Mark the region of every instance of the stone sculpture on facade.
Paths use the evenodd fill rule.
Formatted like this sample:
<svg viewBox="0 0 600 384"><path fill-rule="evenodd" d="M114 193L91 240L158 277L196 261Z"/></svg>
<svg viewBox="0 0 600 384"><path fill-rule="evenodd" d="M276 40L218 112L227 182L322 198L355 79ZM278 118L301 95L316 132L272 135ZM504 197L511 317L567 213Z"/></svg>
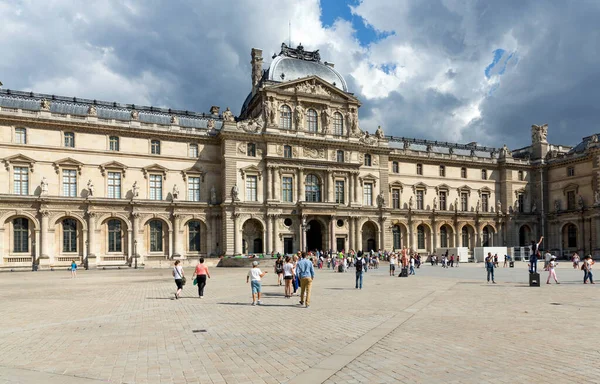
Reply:
<svg viewBox="0 0 600 384"><path fill-rule="evenodd" d="M532 143L547 143L547 136L548 124L543 124L545 125L532 125L531 129L532 139Z"/></svg>
<svg viewBox="0 0 600 384"><path fill-rule="evenodd" d="M137 181L134 181L132 188L132 199L139 197L139 189L140 189L138 185L137 186Z"/></svg>
<svg viewBox="0 0 600 384"><path fill-rule="evenodd" d="M478 198L476 205L476 212L479 212L480 210L480 201Z"/></svg>
<svg viewBox="0 0 600 384"><path fill-rule="evenodd" d="M531 209L531 213L536 213L537 211L537 206L535 202L533 202Z"/></svg>
<svg viewBox="0 0 600 384"><path fill-rule="evenodd" d="M261 115L258 115L260 116L256 119L251 118L246 120L240 121L237 122L237 128L249 133L257 133L261 131L265 125Z"/></svg>
<svg viewBox="0 0 600 384"><path fill-rule="evenodd" d="M354 137L358 137L360 135L360 131L358 125L358 118L357 113L355 108L350 108L350 110L347 114L347 115L346 119L348 124L349 134L350 135Z"/></svg>
<svg viewBox="0 0 600 384"><path fill-rule="evenodd" d="M331 116L329 108L327 108L327 107L322 110L321 114L322 124L322 131L325 135L326 134L330 133L330 116Z"/></svg>
<svg viewBox="0 0 600 384"><path fill-rule="evenodd" d="M227 122L232 122L235 120L233 114L228 106L224 112L223 112L222 116L224 121Z"/></svg>
<svg viewBox="0 0 600 384"><path fill-rule="evenodd" d="M87 112L89 116L97 116L97 110L95 106L94 105L90 105Z"/></svg>
<svg viewBox="0 0 600 384"><path fill-rule="evenodd" d="M48 194L48 182L45 176L43 178L42 176L41 185L40 183L41 191L40 196L47 196Z"/></svg>
<svg viewBox="0 0 600 384"><path fill-rule="evenodd" d="M554 207L556 212L559 212L560 210L560 199L559 201L558 199L554 201Z"/></svg>
<svg viewBox="0 0 600 384"><path fill-rule="evenodd" d="M207 129L212 131L213 130L215 129L215 121L213 119L209 119L207 122Z"/></svg>
<svg viewBox="0 0 600 384"><path fill-rule="evenodd" d="M50 107L51 103L46 99L42 99L40 102L40 106L42 111L50 111Z"/></svg>
<svg viewBox="0 0 600 384"><path fill-rule="evenodd" d="M131 114L131 119L135 121L139 120L139 112L136 110L132 110L130 116Z"/></svg>
<svg viewBox="0 0 600 384"><path fill-rule="evenodd" d="M378 208L382 208L385 207L385 199L383 191L381 191L377 197L377 204Z"/></svg>
<svg viewBox="0 0 600 384"><path fill-rule="evenodd" d="M91 179L89 179L87 185L88 196L90 197L94 195L94 187L93 183Z"/></svg>
<svg viewBox="0 0 600 384"><path fill-rule="evenodd" d="M299 104L295 106L294 113L294 121L296 126L296 130L298 131L302 131L303 129L304 110L301 105L300 106Z"/></svg>
<svg viewBox="0 0 600 384"><path fill-rule="evenodd" d="M214 185L211 187L210 194L210 201L213 205L217 204L217 198L216 189Z"/></svg>
<svg viewBox="0 0 600 384"><path fill-rule="evenodd" d="M380 127L382 126L378 126L378 127L375 133L375 137L378 139L384 139L384 133L382 128Z"/></svg>
<svg viewBox="0 0 600 384"><path fill-rule="evenodd" d="M454 205L454 210L457 211L458 211L458 205L459 203L458 198L455 198Z"/></svg>
<svg viewBox="0 0 600 384"><path fill-rule="evenodd" d="M600 204L600 189L597 189L594 194L594 206L599 206Z"/></svg>
<svg viewBox="0 0 600 384"><path fill-rule="evenodd" d="M177 116L173 115L172 115L170 120L171 124L176 125L180 124L179 123L179 120Z"/></svg>
<svg viewBox="0 0 600 384"><path fill-rule="evenodd" d="M505 143L500 151L500 158L508 158L512 157L511 151L509 149Z"/></svg>
<svg viewBox="0 0 600 384"><path fill-rule="evenodd" d="M414 203L413 196L411 196L409 200L409 209L413 210L412 209L414 205Z"/></svg>
<svg viewBox="0 0 600 384"><path fill-rule="evenodd" d="M501 214L503 213L502 210L502 204L500 200L498 200L497 203L497 213Z"/></svg>
<svg viewBox="0 0 600 384"><path fill-rule="evenodd" d="M433 210L437 210L438 205L437 204L437 197L434 197L433 202Z"/></svg>
<svg viewBox="0 0 600 384"><path fill-rule="evenodd" d="M240 201L239 200L239 190L237 186L237 184L236 184L232 187L231 194L232 202Z"/></svg>
<svg viewBox="0 0 600 384"><path fill-rule="evenodd" d="M520 207L519 200L517 199L514 204L514 209L516 212L520 212Z"/></svg>
<svg viewBox="0 0 600 384"><path fill-rule="evenodd" d="M583 210L585 205L584 204L584 200L582 196L580 194L578 198L578 203L579 209Z"/></svg>
<svg viewBox="0 0 600 384"><path fill-rule="evenodd" d="M176 184L174 184L172 194L173 200L177 200L179 196L179 189Z"/></svg>

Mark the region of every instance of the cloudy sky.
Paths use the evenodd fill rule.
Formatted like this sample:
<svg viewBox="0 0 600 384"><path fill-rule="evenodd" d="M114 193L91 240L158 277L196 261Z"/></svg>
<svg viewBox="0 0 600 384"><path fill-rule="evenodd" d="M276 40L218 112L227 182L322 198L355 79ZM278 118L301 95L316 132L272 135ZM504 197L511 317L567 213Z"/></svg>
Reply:
<svg viewBox="0 0 600 384"><path fill-rule="evenodd" d="M0 78L4 88L207 112L212 104L238 111L250 88L250 48L262 48L267 59L288 39L290 24L292 45L302 43L306 50L320 49L322 59L334 63L363 104L360 110L361 128L372 131L380 124L387 134L459 142L476 141L484 145L522 147L530 142L530 124L549 123L549 141L564 144L576 144L580 138L597 132L600 96L600 2L596 0L505 0L499 1L455 0L313 0L101 0L93 2L79 0L0 0Z"/></svg>

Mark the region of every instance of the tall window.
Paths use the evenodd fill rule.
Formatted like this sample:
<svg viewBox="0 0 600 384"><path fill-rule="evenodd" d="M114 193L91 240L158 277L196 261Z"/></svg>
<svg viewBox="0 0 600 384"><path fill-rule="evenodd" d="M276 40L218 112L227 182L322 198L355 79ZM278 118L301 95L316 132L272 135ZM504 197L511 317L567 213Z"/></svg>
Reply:
<svg viewBox="0 0 600 384"><path fill-rule="evenodd" d="M13 220L13 233L14 237L13 246L13 253L25 253L30 251L28 247L29 243L28 239L29 233L29 220L25 218L17 218Z"/></svg>
<svg viewBox="0 0 600 384"><path fill-rule="evenodd" d="M392 166L392 172L395 173L399 173L399 163L397 161L393 161Z"/></svg>
<svg viewBox="0 0 600 384"><path fill-rule="evenodd" d="M74 137L74 133L72 132L65 132L64 135L64 146L70 148L74 148L75 146Z"/></svg>
<svg viewBox="0 0 600 384"><path fill-rule="evenodd" d="M466 167L462 167L461 170L461 178L467 178L467 169Z"/></svg>
<svg viewBox="0 0 600 384"><path fill-rule="evenodd" d="M112 151L119 151L119 137L115 136L110 136L109 139L109 149Z"/></svg>
<svg viewBox="0 0 600 384"><path fill-rule="evenodd" d="M282 200L285 202L293 202L293 181L292 177L283 177L282 180Z"/></svg>
<svg viewBox="0 0 600 384"><path fill-rule="evenodd" d="M160 145L160 141L158 140L152 140L151 143L151 154L155 154L159 155L161 152Z"/></svg>
<svg viewBox="0 0 600 384"><path fill-rule="evenodd" d="M440 165L439 168L439 176L441 177L445 177L446 175L446 170L444 165Z"/></svg>
<svg viewBox="0 0 600 384"><path fill-rule="evenodd" d="M108 229L108 252L122 252L122 229L121 220L113 219L108 221L107 225Z"/></svg>
<svg viewBox="0 0 600 384"><path fill-rule="evenodd" d="M400 227L399 225L395 225L392 227L393 243L393 247L395 250L401 248L401 232Z"/></svg>
<svg viewBox="0 0 600 384"><path fill-rule="evenodd" d="M162 175L150 175L150 199L153 200L162 200L162 183L163 179Z"/></svg>
<svg viewBox="0 0 600 384"><path fill-rule="evenodd" d="M575 171L574 167L570 166L572 167L567 167L567 176L570 177L575 176Z"/></svg>
<svg viewBox="0 0 600 384"><path fill-rule="evenodd" d="M482 197L482 207L481 205L482 212L488 212L489 208L489 195L487 194L482 194L481 199Z"/></svg>
<svg viewBox="0 0 600 384"><path fill-rule="evenodd" d="M307 123L308 131L311 132L316 132L318 131L318 127L317 112L313 109L308 109L307 114Z"/></svg>
<svg viewBox="0 0 600 384"><path fill-rule="evenodd" d="M73 219L65 219L62 221L63 237L63 252L68 253L77 252L77 222Z"/></svg>
<svg viewBox="0 0 600 384"><path fill-rule="evenodd" d="M466 212L468 211L468 193L461 193L460 197L461 199L461 211Z"/></svg>
<svg viewBox="0 0 600 384"><path fill-rule="evenodd" d="M487 180L487 171L488 170L484 169L482 170L481 171L481 177L483 180Z"/></svg>
<svg viewBox="0 0 600 384"><path fill-rule="evenodd" d="M345 182L342 180L336 180L335 183L335 202L339 204L344 204L345 200L344 195L345 197Z"/></svg>
<svg viewBox="0 0 600 384"><path fill-rule="evenodd" d="M119 172L108 172L108 197L111 198L120 199L121 197L121 173Z"/></svg>
<svg viewBox="0 0 600 384"><path fill-rule="evenodd" d="M423 225L419 225L417 228L417 235L418 249L425 249L425 229Z"/></svg>
<svg viewBox="0 0 600 384"><path fill-rule="evenodd" d="M465 225L462 229L461 234L462 246L468 248L469 246L469 234L468 230L466 226Z"/></svg>
<svg viewBox="0 0 600 384"><path fill-rule="evenodd" d="M305 201L310 202L321 202L321 190L319 180L317 176L312 174L308 174L305 179Z"/></svg>
<svg viewBox="0 0 600 384"><path fill-rule="evenodd" d="M525 204L524 193L523 195L522 193L518 195L518 211L521 213L525 212L524 211L524 202Z"/></svg>
<svg viewBox="0 0 600 384"><path fill-rule="evenodd" d="M365 183L363 186L364 200L364 205L368 206L372 206L373 204L373 184L369 183Z"/></svg>
<svg viewBox="0 0 600 384"><path fill-rule="evenodd" d="M70 197L77 197L77 177L76 175L77 171L75 170L63 169L63 196Z"/></svg>
<svg viewBox="0 0 600 384"><path fill-rule="evenodd" d="M440 229L440 246L444 248L448 247L448 235L447 228L444 226L443 225Z"/></svg>
<svg viewBox="0 0 600 384"><path fill-rule="evenodd" d="M257 176L247 176L246 179L246 201L257 201Z"/></svg>
<svg viewBox="0 0 600 384"><path fill-rule="evenodd" d="M482 245L483 247L487 247L491 245L490 242L490 233L488 228L487 226L483 228L482 233Z"/></svg>
<svg viewBox="0 0 600 384"><path fill-rule="evenodd" d="M150 252L163 252L163 225L162 221L158 220L153 220L149 222L150 234Z"/></svg>
<svg viewBox="0 0 600 384"><path fill-rule="evenodd" d="M28 183L29 167L14 167L13 172L14 170L14 176L13 188L14 194L21 195L28 195Z"/></svg>
<svg viewBox="0 0 600 384"><path fill-rule="evenodd" d="M15 131L15 143L20 144L26 144L27 142L26 133L26 129L24 128L16 128Z"/></svg>
<svg viewBox="0 0 600 384"><path fill-rule="evenodd" d="M367 166L371 166L372 162L372 158L370 154L365 154L364 157L364 165Z"/></svg>
<svg viewBox="0 0 600 384"><path fill-rule="evenodd" d="M343 163L344 161L344 151L342 150L337 150L336 155L336 161L340 163Z"/></svg>
<svg viewBox="0 0 600 384"><path fill-rule="evenodd" d="M189 157L195 158L198 157L198 145L196 144L190 144L189 147Z"/></svg>
<svg viewBox="0 0 600 384"><path fill-rule="evenodd" d="M422 164L418 164L417 163L416 168L417 175L423 175L423 168Z"/></svg>
<svg viewBox="0 0 600 384"><path fill-rule="evenodd" d="M417 209L421 210L424 209L424 191L422 190L417 190L416 193L416 197Z"/></svg>
<svg viewBox="0 0 600 384"><path fill-rule="evenodd" d="M189 221L188 226L189 250L191 252L200 252L200 221Z"/></svg>
<svg viewBox="0 0 600 384"><path fill-rule="evenodd" d="M335 112L333 116L333 120L334 132L335 135L342 136L344 133L343 123L343 119L342 115L338 112Z"/></svg>
<svg viewBox="0 0 600 384"><path fill-rule="evenodd" d="M395 209L399 209L400 207L400 189L392 189L392 208Z"/></svg>
<svg viewBox="0 0 600 384"><path fill-rule="evenodd" d="M524 179L524 175L523 171L518 171L518 179L519 181L523 181Z"/></svg>
<svg viewBox="0 0 600 384"><path fill-rule="evenodd" d="M577 247L577 227L573 224L569 224L567 228L567 246L570 248Z"/></svg>
<svg viewBox="0 0 600 384"><path fill-rule="evenodd" d="M288 145L285 145L283 149L283 152L284 158L292 158L292 147Z"/></svg>
<svg viewBox="0 0 600 384"><path fill-rule="evenodd" d="M282 105L280 108L280 123L279 125L281 129L285 129L290 130L292 127L292 114L291 109L290 107L286 105Z"/></svg>
<svg viewBox="0 0 600 384"><path fill-rule="evenodd" d="M575 191L568 191L567 194L567 209L570 210L574 210L575 208Z"/></svg>
<svg viewBox="0 0 600 384"><path fill-rule="evenodd" d="M199 202L200 200L200 177L188 177L188 200L191 201Z"/></svg>
<svg viewBox="0 0 600 384"><path fill-rule="evenodd" d="M256 157L256 144L252 143L248 143L247 146L247 156L254 157Z"/></svg>
<svg viewBox="0 0 600 384"><path fill-rule="evenodd" d="M439 194L439 206L440 210L444 211L447 210L447 192L445 191L440 191Z"/></svg>

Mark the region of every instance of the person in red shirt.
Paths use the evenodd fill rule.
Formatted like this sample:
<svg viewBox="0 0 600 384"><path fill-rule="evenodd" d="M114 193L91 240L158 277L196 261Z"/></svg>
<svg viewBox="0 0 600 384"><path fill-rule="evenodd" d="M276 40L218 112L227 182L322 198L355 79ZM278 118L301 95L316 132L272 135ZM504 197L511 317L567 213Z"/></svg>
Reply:
<svg viewBox="0 0 600 384"><path fill-rule="evenodd" d="M193 278L196 277L197 281L199 296L202 300L204 294L204 290L207 281L207 277L210 278L210 274L207 267L204 263L204 259L202 256L199 260L199 264L196 266Z"/></svg>

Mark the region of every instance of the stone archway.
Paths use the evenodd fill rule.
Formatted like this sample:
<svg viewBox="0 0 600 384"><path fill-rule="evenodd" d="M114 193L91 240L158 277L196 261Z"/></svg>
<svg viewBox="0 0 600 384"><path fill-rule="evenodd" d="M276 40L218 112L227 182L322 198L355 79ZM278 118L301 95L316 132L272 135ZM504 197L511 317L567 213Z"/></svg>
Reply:
<svg viewBox="0 0 600 384"><path fill-rule="evenodd" d="M527 246L529 245L532 238L532 233L531 228L527 225L522 225L519 229L519 246Z"/></svg>
<svg viewBox="0 0 600 384"><path fill-rule="evenodd" d="M255 219L250 219L243 223L242 232L242 254L259 254L264 252L264 228L262 224L259 220Z"/></svg>
<svg viewBox="0 0 600 384"><path fill-rule="evenodd" d="M306 235L306 247L307 251L322 250L323 248L323 227L321 223L317 220L314 219L308 222L308 229Z"/></svg>
<svg viewBox="0 0 600 384"><path fill-rule="evenodd" d="M378 248L378 229L375 223L371 221L368 221L363 224L362 229L362 250L367 252L372 250L377 252Z"/></svg>

